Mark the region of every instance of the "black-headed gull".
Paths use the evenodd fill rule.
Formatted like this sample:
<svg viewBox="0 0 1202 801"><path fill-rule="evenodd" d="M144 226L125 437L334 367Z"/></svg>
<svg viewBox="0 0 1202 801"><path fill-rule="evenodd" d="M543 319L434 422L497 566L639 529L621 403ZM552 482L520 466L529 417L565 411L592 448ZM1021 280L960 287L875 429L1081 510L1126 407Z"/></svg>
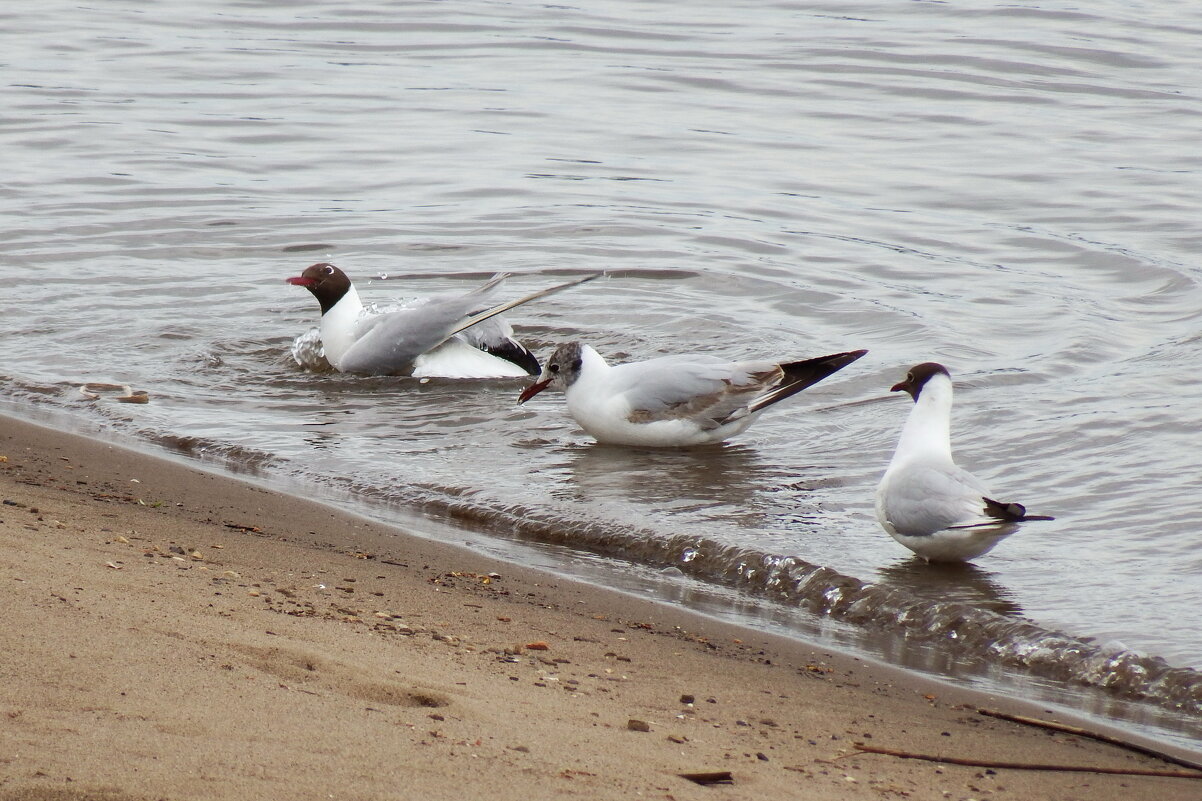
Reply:
<svg viewBox="0 0 1202 801"><path fill-rule="evenodd" d="M594 275L536 292L513 301L481 309L505 275L500 275L464 295L448 295L431 298L420 304L393 311L374 313L366 310L354 285L342 270L332 264L318 263L306 268L300 276L288 278L287 283L307 288L321 305L320 335L326 360L339 372L379 375L409 375L466 378L517 377L538 374L539 363L532 353L512 337L512 329L498 315L511 308L598 277Z"/></svg>
<svg viewBox="0 0 1202 801"><path fill-rule="evenodd" d="M928 362L911 367L904 380L890 389L910 393L915 403L905 424L895 453L876 492L876 513L883 528L902 545L929 561L964 561L985 554L1026 521L1054 519L1046 516L1027 515L1023 505L996 501L980 480L956 465L951 454L950 425L953 389L949 371L938 363Z"/></svg>
<svg viewBox="0 0 1202 801"><path fill-rule="evenodd" d="M767 407L817 383L863 356L867 351L861 350L790 363L767 361L732 362L708 355L672 355L641 362L609 365L591 346L575 343L560 345L548 360L538 380L520 394L519 403L524 403L549 386L565 391L570 416L598 442L625 445L663 447L687 447L721 442L745 430Z"/></svg>

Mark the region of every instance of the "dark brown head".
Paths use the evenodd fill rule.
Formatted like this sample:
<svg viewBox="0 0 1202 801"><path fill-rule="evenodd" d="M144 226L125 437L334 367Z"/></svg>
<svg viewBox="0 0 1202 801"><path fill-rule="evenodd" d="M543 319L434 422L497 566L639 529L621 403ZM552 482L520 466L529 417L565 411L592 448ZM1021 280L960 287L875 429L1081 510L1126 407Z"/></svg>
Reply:
<svg viewBox="0 0 1202 801"><path fill-rule="evenodd" d="M582 367L583 349L580 343L574 342L559 346L548 360L538 380L523 391L519 397L518 404L524 403L548 387L552 387L565 391L579 378Z"/></svg>
<svg viewBox="0 0 1202 801"><path fill-rule="evenodd" d="M318 263L306 268L300 276L287 278L287 283L305 287L319 300L323 316L351 289L351 281L338 267L327 263Z"/></svg>
<svg viewBox="0 0 1202 801"><path fill-rule="evenodd" d="M891 392L904 391L910 394L913 399L917 401L922 389L931 378L936 375L944 375L950 379L950 373L943 365L933 362L927 362L912 367L908 372L905 379L891 387Z"/></svg>

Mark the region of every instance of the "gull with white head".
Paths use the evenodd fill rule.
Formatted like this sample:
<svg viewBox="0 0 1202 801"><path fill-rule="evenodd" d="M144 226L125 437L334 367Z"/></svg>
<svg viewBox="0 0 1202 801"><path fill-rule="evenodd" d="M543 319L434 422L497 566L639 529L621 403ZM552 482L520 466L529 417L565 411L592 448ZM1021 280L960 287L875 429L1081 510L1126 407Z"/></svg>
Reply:
<svg viewBox="0 0 1202 801"><path fill-rule="evenodd" d="M684 447L719 443L746 430L767 407L806 389L862 357L868 351L860 350L794 362L780 363L770 360L733 362L707 355L673 355L640 362L610 365L590 346L575 342L559 346L548 360L538 380L520 394L519 403L524 403L548 387L565 391L569 415L598 442L633 446Z"/></svg>

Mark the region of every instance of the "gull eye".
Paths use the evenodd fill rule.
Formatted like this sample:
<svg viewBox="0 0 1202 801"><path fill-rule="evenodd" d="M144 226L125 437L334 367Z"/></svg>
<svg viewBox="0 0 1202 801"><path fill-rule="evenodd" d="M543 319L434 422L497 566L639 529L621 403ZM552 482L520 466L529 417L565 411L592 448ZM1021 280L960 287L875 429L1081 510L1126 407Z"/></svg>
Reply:
<svg viewBox="0 0 1202 801"><path fill-rule="evenodd" d="M557 363L552 363L547 366L550 373L558 373L560 370L560 365Z"/></svg>
<svg viewBox="0 0 1202 801"><path fill-rule="evenodd" d="M331 275L334 273L334 269L332 265L326 265L325 270L326 275Z"/></svg>

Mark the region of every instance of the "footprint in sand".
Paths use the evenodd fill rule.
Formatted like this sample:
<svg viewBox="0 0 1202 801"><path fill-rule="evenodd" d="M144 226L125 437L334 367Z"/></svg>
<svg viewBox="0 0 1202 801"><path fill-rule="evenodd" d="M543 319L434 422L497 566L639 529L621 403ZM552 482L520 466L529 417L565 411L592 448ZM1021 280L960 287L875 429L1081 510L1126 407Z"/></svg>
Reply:
<svg viewBox="0 0 1202 801"><path fill-rule="evenodd" d="M355 667L310 653L278 647L266 648L244 645L231 645L232 649L246 657L250 666L274 676L289 685L303 685L310 690L322 689L346 695L359 700L394 706L440 708L451 704L450 696L446 693L429 689L373 680Z"/></svg>

